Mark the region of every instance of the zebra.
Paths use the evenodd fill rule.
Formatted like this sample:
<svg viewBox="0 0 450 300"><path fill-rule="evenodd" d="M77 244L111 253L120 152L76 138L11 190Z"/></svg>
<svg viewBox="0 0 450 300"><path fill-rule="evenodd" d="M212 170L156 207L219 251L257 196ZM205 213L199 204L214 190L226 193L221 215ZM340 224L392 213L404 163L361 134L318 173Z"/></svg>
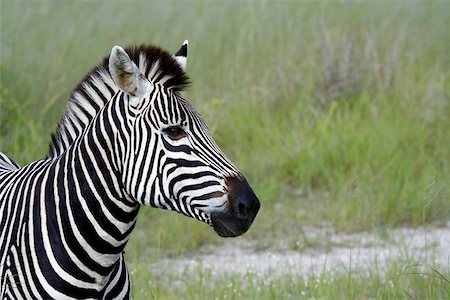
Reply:
<svg viewBox="0 0 450 300"><path fill-rule="evenodd" d="M191 83L185 72L189 42L185 41L174 55L156 46L144 45L124 49L115 45L108 56L82 79L69 96L66 110L51 137L48 153L44 158L22 167L0 151L0 295L2 299L122 299L130 297L131 289L130 277L125 263L123 250L135 225L139 209L142 205L171 210L207 223L221 237L234 237L244 234L250 227L260 207L260 202L243 175L223 153L213 139L202 117L184 97L183 90Z"/></svg>

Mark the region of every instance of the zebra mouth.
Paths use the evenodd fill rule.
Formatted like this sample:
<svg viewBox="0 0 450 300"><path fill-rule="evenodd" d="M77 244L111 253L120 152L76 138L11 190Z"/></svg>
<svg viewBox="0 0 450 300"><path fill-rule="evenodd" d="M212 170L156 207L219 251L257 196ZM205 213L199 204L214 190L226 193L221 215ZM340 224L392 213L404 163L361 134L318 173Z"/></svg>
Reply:
<svg viewBox="0 0 450 300"><path fill-rule="evenodd" d="M240 234L237 234L227 227L224 222L218 221L220 220L216 217L212 216L212 225L217 234L222 237L236 237L240 235ZM241 234L244 233L245 231L241 233Z"/></svg>
<svg viewBox="0 0 450 300"><path fill-rule="evenodd" d="M216 212L211 214L212 225L217 234L222 237L236 237L241 235L245 233L249 228L252 223L253 218L249 219L240 219L233 216L232 214L220 212Z"/></svg>

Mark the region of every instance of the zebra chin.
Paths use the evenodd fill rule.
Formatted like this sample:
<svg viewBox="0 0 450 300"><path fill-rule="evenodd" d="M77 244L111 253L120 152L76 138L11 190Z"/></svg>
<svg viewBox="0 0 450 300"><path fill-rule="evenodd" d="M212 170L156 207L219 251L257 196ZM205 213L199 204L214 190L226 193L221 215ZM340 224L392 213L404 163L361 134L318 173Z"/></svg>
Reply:
<svg viewBox="0 0 450 300"><path fill-rule="evenodd" d="M211 212L211 217L212 225L217 234L222 237L236 237L245 233L251 226L260 208L260 202L245 179L235 178L227 178L226 181L228 188L228 204L224 210L215 211Z"/></svg>

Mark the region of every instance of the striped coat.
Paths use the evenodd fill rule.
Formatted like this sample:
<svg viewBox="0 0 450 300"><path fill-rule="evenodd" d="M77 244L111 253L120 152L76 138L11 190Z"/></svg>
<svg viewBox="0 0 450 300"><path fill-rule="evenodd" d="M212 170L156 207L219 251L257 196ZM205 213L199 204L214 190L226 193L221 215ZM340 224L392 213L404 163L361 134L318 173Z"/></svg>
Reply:
<svg viewBox="0 0 450 300"><path fill-rule="evenodd" d="M109 299L129 298L131 286L123 255L123 250L135 225L139 209L143 205L172 210L207 223L221 236L228 237L240 235L247 231L259 210L259 201L241 173L226 157L213 140L201 116L182 96L181 91L189 83L186 75L187 41L174 56L154 46L143 46L124 50L116 45L107 57L83 79L71 94L66 111L52 137L48 154L45 158L20 167L4 154L0 152L0 296L4 298Z"/></svg>

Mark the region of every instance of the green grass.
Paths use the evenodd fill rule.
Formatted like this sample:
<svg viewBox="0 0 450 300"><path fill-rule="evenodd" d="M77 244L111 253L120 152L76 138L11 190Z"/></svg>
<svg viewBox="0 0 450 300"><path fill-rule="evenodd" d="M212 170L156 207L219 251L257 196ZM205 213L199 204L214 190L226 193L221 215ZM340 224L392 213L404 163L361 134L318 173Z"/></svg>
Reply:
<svg viewBox="0 0 450 300"><path fill-rule="evenodd" d="M245 174L262 202L262 207L253 227L244 238L274 240L299 229L305 224L319 225L327 222L344 231L366 230L378 227L416 226L426 224L440 225L449 220L450 213L450 40L447 35L450 24L450 5L444 2L357 3L297 2L229 3L191 2L184 3L106 2L13 2L1 1L0 90L0 149L22 164L45 156L50 135L65 108L65 100L74 86L116 44L124 46L143 42L156 44L175 51L184 39L191 41L187 70L194 84L185 95L202 113L220 146ZM175 214L152 209L142 209L138 225L127 249L132 263L145 255L155 260L160 256L177 255L195 251L205 244L217 244L221 242L207 226ZM356 291L353 298L408 298L403 294L377 294L385 287L373 277L355 280L355 285L361 289L372 284L370 296ZM280 280L286 292L302 288L301 283ZM220 283L203 288L210 299ZM271 298L275 290L265 286L264 297ZM245 298L259 298L254 288ZM156 286L155 295L159 297L166 291ZM316 298L328 298L327 294L307 294ZM146 288L145 279L135 289ZM424 278L421 282L426 286L430 279ZM435 294L418 294L429 298ZM342 286L336 282L329 288ZM193 291L199 282L192 282Z"/></svg>
<svg viewBox="0 0 450 300"><path fill-rule="evenodd" d="M348 270L348 272L320 271L308 276L297 275L285 276L275 279L250 271L246 275L224 274L219 276L213 271L207 271L200 269L196 272L182 272L178 274L168 274L152 272L152 278L135 276L138 289L134 289L134 295L140 299L448 299L450 295L450 289L449 272L443 274L434 268L421 266L414 263L409 263L394 261L382 276L377 270L370 270L365 272ZM134 275L139 274L139 268L134 270Z"/></svg>

